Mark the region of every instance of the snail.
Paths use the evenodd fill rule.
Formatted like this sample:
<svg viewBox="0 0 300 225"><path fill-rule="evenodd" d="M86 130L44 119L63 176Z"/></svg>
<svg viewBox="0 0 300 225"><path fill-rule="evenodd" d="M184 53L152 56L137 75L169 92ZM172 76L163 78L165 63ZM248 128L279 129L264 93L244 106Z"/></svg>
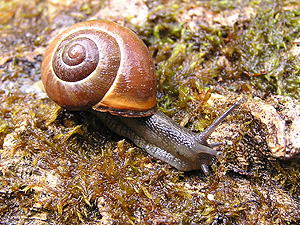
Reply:
<svg viewBox="0 0 300 225"><path fill-rule="evenodd" d="M236 102L218 118L202 133L194 133L176 123L170 118L156 108L156 78L153 60L144 42L132 31L116 23L102 20L95 20L75 24L67 29L52 41L46 50L41 69L42 81L46 92L51 99L61 106L71 110L90 110L112 131L119 135L129 139L139 147L145 150L151 155L167 163L181 171L188 171L202 169L205 174L209 173L208 167L211 163L214 157L220 158L223 153L212 148L219 144L208 144L207 139L220 123L236 108L240 105L242 101Z"/></svg>

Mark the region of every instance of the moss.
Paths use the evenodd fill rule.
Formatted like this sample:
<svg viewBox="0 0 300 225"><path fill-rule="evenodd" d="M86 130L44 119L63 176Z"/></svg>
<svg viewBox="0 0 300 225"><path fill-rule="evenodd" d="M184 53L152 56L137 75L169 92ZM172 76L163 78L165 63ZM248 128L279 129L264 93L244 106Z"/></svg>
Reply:
<svg viewBox="0 0 300 225"><path fill-rule="evenodd" d="M283 215L292 211L297 212L297 203L291 204L285 193L278 187L282 185L296 197L299 193L298 176L300 172L296 161L291 165L276 160L250 147L247 139L248 131L253 131L255 124L245 122L241 139L236 141L235 146L247 145L244 149L245 153L229 148L223 152L228 156L221 164L215 162L212 167L213 171L208 177L202 177L201 172L181 173L162 162L157 162L141 150L107 131L96 118L87 112L71 112L62 109L49 100L36 99L34 95L15 94L13 95L1 95L1 109L2 127L0 139L3 149L1 153L1 191L6 194L0 196L2 221L11 221L11 215L34 216L44 212L47 222L60 224L89 223L106 218L113 219L116 223L131 224L163 223L170 224L187 223L228 223L254 221L267 222L276 220L280 223L291 222L300 216L294 212L287 217ZM14 136L13 142L7 137ZM278 210L277 214L271 213Z"/></svg>
<svg viewBox="0 0 300 225"><path fill-rule="evenodd" d="M268 93L293 96L299 100L299 66L299 58L291 55L290 50L293 45L292 41L299 37L299 23L298 3L291 1L264 1L260 2L254 1L243 2L237 1L211 1L192 3L193 7L209 7L215 11L237 9L244 7L253 7L256 13L253 19L244 21L241 25L238 21L230 26L217 26L213 27L201 24L195 31L188 30L187 25L179 22L180 15L190 8L186 4L178 11L178 5L172 1L163 6L155 6L149 17L148 23L137 31L148 45L156 62L159 85L161 109L174 111L173 107L177 106L181 108L187 106L187 102L193 100L194 93L209 89L214 92L223 93L230 91L247 93L264 98ZM168 102L173 102L171 106Z"/></svg>
<svg viewBox="0 0 300 225"><path fill-rule="evenodd" d="M286 77L290 82L292 78L294 85L298 86L299 82L295 77L299 75L299 69L297 65L299 63L299 59L291 55L287 50L291 48L291 44L292 40L297 38L299 34L299 28L298 24L299 16L296 9L294 10L284 10L279 5L279 9L275 10L265 9L252 21L249 28L243 37L239 41L238 51L242 53L238 57L243 63L239 65L246 75L250 76L250 81L260 96L269 91L274 94L291 95L299 99L299 91L292 87L291 88L287 87L288 81L284 81Z"/></svg>
<svg viewBox="0 0 300 225"><path fill-rule="evenodd" d="M232 117L234 121L238 121L241 127L237 139L233 138L233 144L222 148L226 158L220 162L214 161L211 167L211 174L205 178L201 171L182 173L151 157L127 141L107 131L97 119L87 112L71 112L62 109L49 100L41 98L33 94L27 95L17 92L9 92L5 90L0 92L0 138L1 160L0 187L0 205L1 223L18 223L21 217L24 223L37 217L50 224L88 224L111 219L117 223L128 224L215 224L288 223L293 224L299 222L299 178L300 170L298 160L277 160L268 153L260 124L244 111ZM293 41L299 31L297 25L299 14L296 10L300 3L289 1L243 1L208 1L198 2L199 6L204 6L215 11L239 9L245 6L253 7L257 13L254 18L241 24L237 23L231 26L214 26L199 25L197 30L190 30L186 24L180 23L178 17L188 6L182 8L179 1L171 1L164 5L157 3L148 3L152 11L146 24L142 27L134 27L128 23L143 39L148 46L156 63L158 82L158 103L161 110L170 115L179 123L197 131L202 130L210 124L211 120L225 110L221 104L214 109L206 104L211 92L226 94L231 92L257 95L263 97L271 93L281 93L299 98L298 59L288 55ZM41 57L35 57L31 61L22 54L14 57L1 67L1 81L20 81L20 77L34 81L38 79ZM22 39L22 31L15 39L24 41L17 48L21 53L22 47L43 45L48 37L40 39L30 38ZM83 3L79 8L82 14L77 20L83 20L86 15L93 14L91 4ZM39 29L43 30L42 34L46 34L50 31L44 26L37 26L35 37L40 37ZM43 12L38 8L42 22L45 18ZM25 20L29 21L30 16L26 16ZM68 16L71 12L65 9ZM224 60L226 67L219 59Z"/></svg>
<svg viewBox="0 0 300 225"><path fill-rule="evenodd" d="M268 1L261 2L263 1L251 0L242 1L238 0L224 0L220 1L216 0L210 0L208 1L204 1L203 4L208 8L212 9L213 11L220 12L224 10L230 10L238 8L241 8L249 6L254 7L260 5L260 3L263 4Z"/></svg>
<svg viewBox="0 0 300 225"><path fill-rule="evenodd" d="M105 130L100 129L103 125L88 113L70 113L59 108L49 101L34 100L32 96L7 96L1 95L2 103L7 106L1 110L1 114L5 119L2 123L1 142L3 147L1 160L2 164L1 187L6 188L15 196L11 199L2 195L2 200L15 212L20 209L23 215L39 204L38 210L52 212L49 218L52 222L56 221L65 224L96 220L102 218L97 207L99 198L105 198L105 208L115 221L125 221L129 224L137 222L137 220L153 222L157 220L179 221L178 213L189 203L190 197L178 183L181 173L168 169L166 164L151 166L148 156L142 151L123 141L115 142L109 142L107 138L111 135ZM13 147L9 148L8 139L4 140L8 133L14 133L14 142ZM179 207L174 207L178 201L187 202ZM9 212L5 207L2 212L5 218ZM26 114L19 110L26 107ZM22 125L26 125L26 129L21 129Z"/></svg>

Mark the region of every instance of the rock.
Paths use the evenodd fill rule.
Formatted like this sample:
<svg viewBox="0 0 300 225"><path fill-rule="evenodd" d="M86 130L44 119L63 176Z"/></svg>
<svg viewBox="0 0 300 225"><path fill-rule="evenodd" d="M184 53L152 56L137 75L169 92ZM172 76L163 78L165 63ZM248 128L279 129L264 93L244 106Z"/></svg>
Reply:
<svg viewBox="0 0 300 225"><path fill-rule="evenodd" d="M255 119L260 121L264 130L266 135L268 148L271 152L274 157L281 157L288 158L296 156L299 156L300 152L300 102L290 97L280 96L272 96L264 102L260 100L256 99L247 102L246 104L251 113Z"/></svg>
<svg viewBox="0 0 300 225"><path fill-rule="evenodd" d="M295 157L299 157L300 153L300 102L292 97L282 96L272 96L265 100L261 100L257 98L253 99L248 99L242 106L234 111L241 111L235 114L245 114L248 119L250 118L246 115L253 116L253 120L257 120L260 124L260 133L265 135L257 136L256 134L254 142L258 144L262 142L258 140L261 140L265 139L267 146L266 146L274 157L290 158ZM222 142L228 145L230 144L229 140L236 140L244 128L241 126L243 122L238 120L226 120L218 127L217 132L212 133L212 137L218 140L213 142ZM237 95L233 99L235 100L230 100L226 97L221 95L214 94L213 93L207 103L214 107L218 107L215 105L232 105L237 99Z"/></svg>

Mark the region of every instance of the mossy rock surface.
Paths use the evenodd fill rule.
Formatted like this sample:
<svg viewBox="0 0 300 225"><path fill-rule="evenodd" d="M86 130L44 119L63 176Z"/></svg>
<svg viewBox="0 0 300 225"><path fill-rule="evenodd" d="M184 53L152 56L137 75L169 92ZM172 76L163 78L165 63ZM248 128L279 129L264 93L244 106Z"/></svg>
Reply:
<svg viewBox="0 0 300 225"><path fill-rule="evenodd" d="M0 0L0 164L0 223L7 224L254 224L296 224L300 222L300 167L298 139L299 102L300 98L299 83L300 4L296 1L197 1L193 2L171 1L134 1L124 6L118 1L69 1L65 2L51 1L10 1ZM135 31L148 46L155 62L158 85L158 107L180 124L196 132L202 131L239 97L247 97L248 101L222 124L212 136L210 142L225 142L223 146L217 147L225 154L223 159L212 163L208 177L200 171L183 173L150 156L127 140L110 132L90 112L72 112L61 108L51 101L35 84L40 78L40 68L45 50L50 41L65 28L73 24L88 19L108 19L118 22Z"/></svg>

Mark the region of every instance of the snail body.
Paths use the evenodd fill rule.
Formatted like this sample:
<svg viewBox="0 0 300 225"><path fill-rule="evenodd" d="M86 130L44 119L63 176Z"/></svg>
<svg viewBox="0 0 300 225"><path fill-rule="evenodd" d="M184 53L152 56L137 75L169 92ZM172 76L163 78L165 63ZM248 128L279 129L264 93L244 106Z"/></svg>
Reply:
<svg viewBox="0 0 300 225"><path fill-rule="evenodd" d="M241 102L237 102L224 113L208 128L203 132L199 134L194 133L185 128L180 126L156 108L156 79L153 61L146 46L139 37L130 30L113 22L98 20L75 24L53 40L46 51L42 66L42 79L46 92L50 98L63 107L73 110L90 110L111 130L121 136L128 138L138 146L144 149L151 155L168 163L181 171L187 171L201 169L208 174L208 166L215 157L220 157L222 153L213 149L214 145L207 144L207 139L215 129Z"/></svg>

